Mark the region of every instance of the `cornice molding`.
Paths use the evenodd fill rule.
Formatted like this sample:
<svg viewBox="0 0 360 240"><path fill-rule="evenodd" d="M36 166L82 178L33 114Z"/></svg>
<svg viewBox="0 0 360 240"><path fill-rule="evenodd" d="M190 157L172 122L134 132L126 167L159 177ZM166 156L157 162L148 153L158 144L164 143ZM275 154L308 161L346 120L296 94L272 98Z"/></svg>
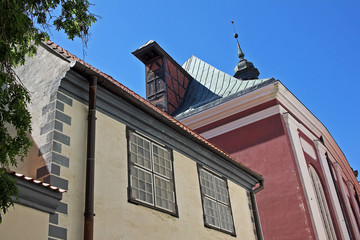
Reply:
<svg viewBox="0 0 360 240"><path fill-rule="evenodd" d="M309 109L304 106L302 102L291 93L280 81L276 81L276 82L228 101L190 116L181 120L186 125L192 129L196 129L207 125L230 116L236 113L239 113L274 99L278 100L282 107L294 117L298 123L297 125L301 131L305 132L309 136L313 136L313 140L318 140L322 136L328 153L340 164L346 176L354 182L357 181L353 174L344 154L326 127L322 123ZM220 134L220 127L219 127L201 134L206 138L218 135ZM241 119L237 120L240 125L238 127L246 125L246 121L249 124L253 122L249 120L248 116ZM229 129L233 129L233 122L225 125L224 131L229 131ZM261 114L253 120L261 120ZM360 186L356 185L357 190L360 192ZM266 113L263 118L267 117Z"/></svg>
<svg viewBox="0 0 360 240"><path fill-rule="evenodd" d="M254 91L230 100L208 109L190 116L181 120L181 122L193 129L196 129L227 117L232 115L235 113L241 112L263 103L275 98L277 90L277 84L281 82L276 81L276 82Z"/></svg>
<svg viewBox="0 0 360 240"><path fill-rule="evenodd" d="M316 135L313 140L318 140L319 136L323 136L324 142L329 154L333 155L334 159L339 163L343 171L347 178L352 180L353 182L357 182L357 181L350 167L344 154L328 130L322 123L321 121L312 114L310 110L305 107L283 84L279 83L279 90L277 93L276 99L294 116L296 116L297 120L301 123L300 129L304 132L306 127L306 130L309 133L311 132ZM356 187L360 192L360 187L357 183Z"/></svg>
<svg viewBox="0 0 360 240"><path fill-rule="evenodd" d="M208 139L212 138L225 133L239 128L248 125L252 123L271 116L285 112L285 110L282 106L278 105L276 105L255 113L237 120L231 122L220 126L200 134L204 137Z"/></svg>

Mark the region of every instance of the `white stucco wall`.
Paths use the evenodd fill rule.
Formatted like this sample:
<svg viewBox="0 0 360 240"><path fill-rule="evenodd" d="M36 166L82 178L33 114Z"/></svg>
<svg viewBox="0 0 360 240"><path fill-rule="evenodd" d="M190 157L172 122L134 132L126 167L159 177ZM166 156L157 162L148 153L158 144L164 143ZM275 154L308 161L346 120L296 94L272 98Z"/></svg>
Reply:
<svg viewBox="0 0 360 240"><path fill-rule="evenodd" d="M50 52L45 48L41 46L38 46L37 54L32 57L26 57L26 65L23 65L16 68L16 73L30 94L31 101L28 105L28 111L30 112L32 120L31 122L32 132L30 138L32 139L33 145L24 161L19 163L16 169L14 166L13 170L24 174L29 177L36 178L36 170L46 164L50 163L49 155L41 156L38 155L40 147L48 143L47 133L41 133L41 129L45 126L53 128L55 115L55 105L56 93L61 81L65 74L70 68L69 62Z"/></svg>

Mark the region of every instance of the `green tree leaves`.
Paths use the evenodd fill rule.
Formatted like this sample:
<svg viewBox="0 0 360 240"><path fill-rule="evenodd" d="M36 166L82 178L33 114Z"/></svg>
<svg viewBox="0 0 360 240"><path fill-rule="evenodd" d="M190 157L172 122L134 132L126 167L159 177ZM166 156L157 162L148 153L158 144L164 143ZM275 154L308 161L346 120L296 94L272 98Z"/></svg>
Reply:
<svg viewBox="0 0 360 240"><path fill-rule="evenodd" d="M13 206L14 204L11 198L11 196L17 196L18 192L15 180L5 173L4 169L0 169L0 190L1 188L0 195L0 211L6 213L9 207ZM0 224L2 221L2 217L0 213Z"/></svg>
<svg viewBox="0 0 360 240"><path fill-rule="evenodd" d="M30 114L27 110L27 104L30 103L30 96L28 92L14 72L14 68L25 63L26 56L33 56L36 52L37 46L43 41L48 39L48 34L51 24L58 30L63 30L72 41L75 37L81 38L85 47L89 38L89 31L91 24L95 22L98 17L88 11L91 5L88 0L0 0L0 223L1 221L1 212L6 213L8 208L14 204L10 197L17 194L17 190L15 182L5 173L4 169L9 169L10 166L16 166L17 161L22 161L31 145L31 141L28 136L31 132L31 118Z"/></svg>

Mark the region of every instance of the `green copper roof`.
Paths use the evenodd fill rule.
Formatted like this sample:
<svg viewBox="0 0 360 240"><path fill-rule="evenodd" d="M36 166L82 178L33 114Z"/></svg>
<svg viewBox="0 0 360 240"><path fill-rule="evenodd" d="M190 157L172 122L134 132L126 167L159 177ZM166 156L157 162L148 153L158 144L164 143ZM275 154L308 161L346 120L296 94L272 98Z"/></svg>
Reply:
<svg viewBox="0 0 360 240"><path fill-rule="evenodd" d="M177 118L180 119L195 113L229 100L245 93L261 87L275 81L273 78L261 79L243 80L235 78L217 69L194 56L192 56L183 64L183 68L194 78L189 87L181 105L173 115Z"/></svg>

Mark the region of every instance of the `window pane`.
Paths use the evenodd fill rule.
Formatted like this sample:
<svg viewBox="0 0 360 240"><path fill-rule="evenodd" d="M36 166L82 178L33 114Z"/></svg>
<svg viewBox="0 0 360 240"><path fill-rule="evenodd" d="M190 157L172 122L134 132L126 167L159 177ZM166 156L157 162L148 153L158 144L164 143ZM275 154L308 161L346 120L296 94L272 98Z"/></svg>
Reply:
<svg viewBox="0 0 360 240"><path fill-rule="evenodd" d="M146 168L151 170L150 149L150 142L147 140L131 132L130 137L130 160L139 165Z"/></svg>
<svg viewBox="0 0 360 240"><path fill-rule="evenodd" d="M216 188L216 192L217 200L223 203L228 204L229 204L228 190L226 184L226 183L223 179L217 178L219 177L214 176Z"/></svg>
<svg viewBox="0 0 360 240"><path fill-rule="evenodd" d="M169 151L166 149L161 147L154 144L153 145L153 154L154 172L155 172L162 175L168 177L166 178L171 178L172 174L172 167L170 155Z"/></svg>
<svg viewBox="0 0 360 240"><path fill-rule="evenodd" d="M153 185L152 181L151 174L139 168L132 166L131 169L131 196L136 199L142 201L152 204L153 204Z"/></svg>
<svg viewBox="0 0 360 240"><path fill-rule="evenodd" d="M155 175L155 188L156 206L159 207L172 211L176 210L175 209L175 201L174 197L173 186L171 182L163 178L159 177Z"/></svg>
<svg viewBox="0 0 360 240"><path fill-rule="evenodd" d="M206 171L202 169L200 169L200 180L202 188L204 194L214 198L216 198L215 187L214 183L214 179L213 175Z"/></svg>
<svg viewBox="0 0 360 240"><path fill-rule="evenodd" d="M209 198L205 197L204 202L204 210L206 223L213 226L218 227L220 227L218 210L216 201L212 200Z"/></svg>
<svg viewBox="0 0 360 240"><path fill-rule="evenodd" d="M233 221L232 219L230 207L224 205L219 203L218 205L220 216L221 228L228 231L233 232Z"/></svg>

